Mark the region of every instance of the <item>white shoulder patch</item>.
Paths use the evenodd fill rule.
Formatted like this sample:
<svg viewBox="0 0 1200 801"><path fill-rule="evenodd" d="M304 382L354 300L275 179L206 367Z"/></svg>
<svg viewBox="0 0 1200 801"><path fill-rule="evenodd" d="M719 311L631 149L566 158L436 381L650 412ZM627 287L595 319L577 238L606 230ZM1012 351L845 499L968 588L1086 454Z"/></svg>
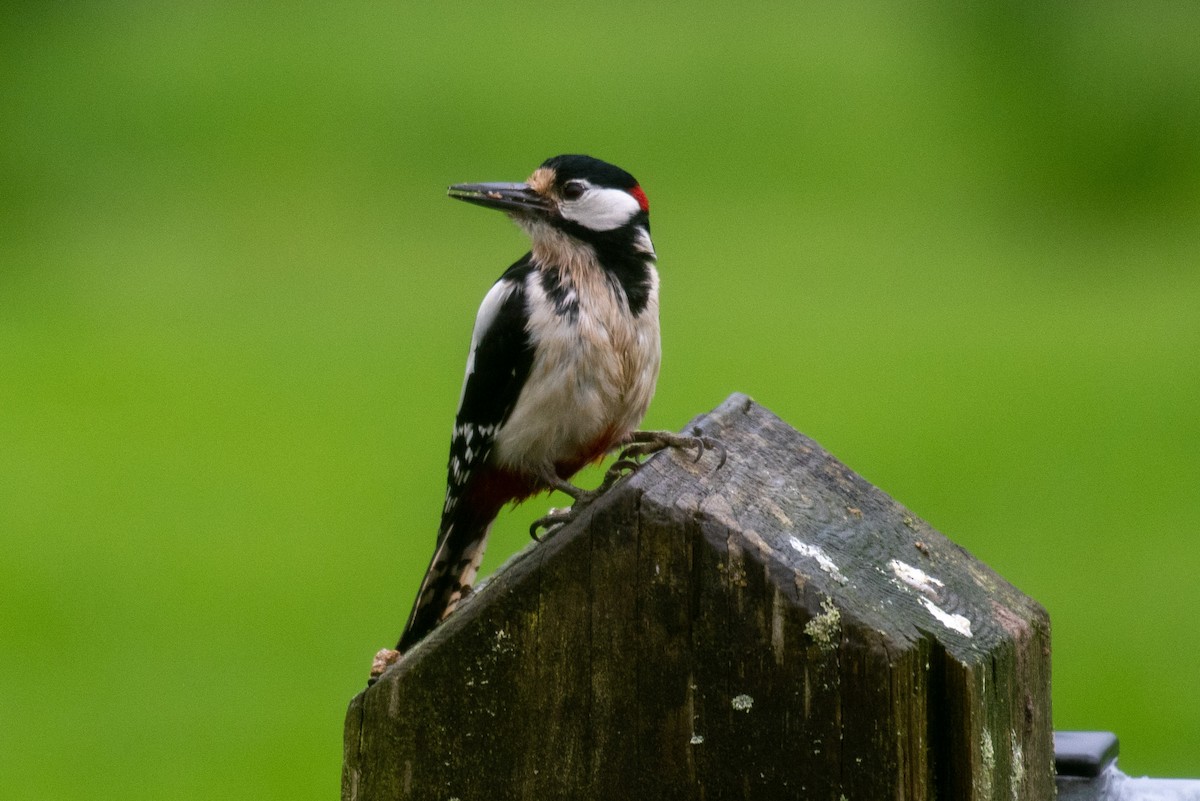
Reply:
<svg viewBox="0 0 1200 801"><path fill-rule="evenodd" d="M474 370L474 365L477 348L484 335L494 322L504 304L515 289L516 284L509 279L501 279L494 284L482 301L475 320L462 388L460 392L459 407L461 408L467 383Z"/></svg>

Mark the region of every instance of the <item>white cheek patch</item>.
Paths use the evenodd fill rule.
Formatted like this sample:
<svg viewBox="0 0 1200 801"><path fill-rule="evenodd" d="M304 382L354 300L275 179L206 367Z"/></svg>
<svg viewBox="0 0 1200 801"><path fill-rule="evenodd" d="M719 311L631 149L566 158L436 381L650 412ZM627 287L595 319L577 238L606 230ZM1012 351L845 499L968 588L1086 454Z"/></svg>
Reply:
<svg viewBox="0 0 1200 801"><path fill-rule="evenodd" d="M639 201L627 192L619 189L591 187L577 201L564 201L560 208L563 217L595 231L604 231L616 229L628 223L641 209Z"/></svg>

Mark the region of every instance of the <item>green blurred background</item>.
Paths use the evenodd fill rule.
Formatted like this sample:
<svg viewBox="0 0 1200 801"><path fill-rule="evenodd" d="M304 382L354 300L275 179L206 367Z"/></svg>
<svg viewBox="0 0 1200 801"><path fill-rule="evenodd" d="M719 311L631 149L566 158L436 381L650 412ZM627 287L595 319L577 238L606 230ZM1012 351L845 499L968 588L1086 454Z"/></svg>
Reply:
<svg viewBox="0 0 1200 801"><path fill-rule="evenodd" d="M521 179L550 154L582 151L617 162L638 176L650 195L663 284L664 369L648 426L676 428L736 390L748 392L1040 600L1053 616L1056 726L1116 730L1128 773L1200 776L1200 412L1200 6L1178 3L847 4L836 9L700 4L683 11L630 2L578 7L353 3L9 4L0 21L0 775L7 798L332 798L338 793L342 716L378 647L394 642L428 557L443 493L446 447L474 310L490 283L526 244L504 219L443 197L452 181ZM501 517L487 569L522 547L541 500Z"/></svg>

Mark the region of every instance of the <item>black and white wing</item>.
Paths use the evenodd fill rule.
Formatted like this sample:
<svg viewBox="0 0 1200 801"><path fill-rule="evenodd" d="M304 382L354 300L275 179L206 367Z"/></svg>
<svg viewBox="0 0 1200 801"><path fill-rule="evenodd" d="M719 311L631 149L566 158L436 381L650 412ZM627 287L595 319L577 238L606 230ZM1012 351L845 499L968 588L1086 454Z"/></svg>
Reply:
<svg viewBox="0 0 1200 801"><path fill-rule="evenodd" d="M436 548L397 648L401 653L428 633L451 611L471 585L480 565L492 521L506 499L502 486L490 486L498 481L497 471L490 460L497 432L513 410L531 368L534 350L527 329L525 281L533 268L528 254L505 272L484 298L477 314L450 448L446 495Z"/></svg>

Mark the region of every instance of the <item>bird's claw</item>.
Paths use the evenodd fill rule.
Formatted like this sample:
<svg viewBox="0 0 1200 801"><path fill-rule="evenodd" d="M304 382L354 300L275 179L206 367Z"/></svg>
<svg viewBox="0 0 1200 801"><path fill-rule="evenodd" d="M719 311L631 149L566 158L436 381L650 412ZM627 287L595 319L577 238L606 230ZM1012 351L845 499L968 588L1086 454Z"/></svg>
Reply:
<svg viewBox="0 0 1200 801"><path fill-rule="evenodd" d="M625 476L634 472L640 467L640 463L632 459L620 458L607 469L602 482L594 490L586 490L573 486L561 479L553 479L549 481L551 487L572 497L573 505L568 509L552 509L547 514L533 522L530 527L530 535L536 542L542 542L546 535L575 519L583 511Z"/></svg>
<svg viewBox="0 0 1200 801"><path fill-rule="evenodd" d="M695 450L694 462L698 462L708 450L719 454L718 470L726 463L727 451L722 441L703 434L699 428L694 428L692 434L681 435L665 431L639 431L631 433L628 445L619 453L618 458L608 469L600 485L593 490L582 490L553 475L547 481L550 487L570 496L575 503L568 509L552 509L545 515L532 523L529 530L531 538L540 543L548 535L575 519L579 514L624 477L637 471L641 466L639 459L669 447L685 450Z"/></svg>
<svg viewBox="0 0 1200 801"><path fill-rule="evenodd" d="M539 518L532 523L529 530L531 538L538 543L544 542L545 537L575 518L576 514L574 507L567 509L552 508L546 515ZM539 534L539 530L543 531L543 534Z"/></svg>
<svg viewBox="0 0 1200 801"><path fill-rule="evenodd" d="M622 454L608 469L601 483L594 492L598 495L610 488L621 479L637 471L641 465L638 461L634 459L624 458L624 454Z"/></svg>
<svg viewBox="0 0 1200 801"><path fill-rule="evenodd" d="M694 463L699 461L706 451L714 451L720 456L716 470L722 468L727 459L727 449L720 440L706 435L698 427L693 429L691 434L676 434L665 431L636 431L630 437L631 444L620 453L621 460L644 457L670 447L683 450L695 450Z"/></svg>

